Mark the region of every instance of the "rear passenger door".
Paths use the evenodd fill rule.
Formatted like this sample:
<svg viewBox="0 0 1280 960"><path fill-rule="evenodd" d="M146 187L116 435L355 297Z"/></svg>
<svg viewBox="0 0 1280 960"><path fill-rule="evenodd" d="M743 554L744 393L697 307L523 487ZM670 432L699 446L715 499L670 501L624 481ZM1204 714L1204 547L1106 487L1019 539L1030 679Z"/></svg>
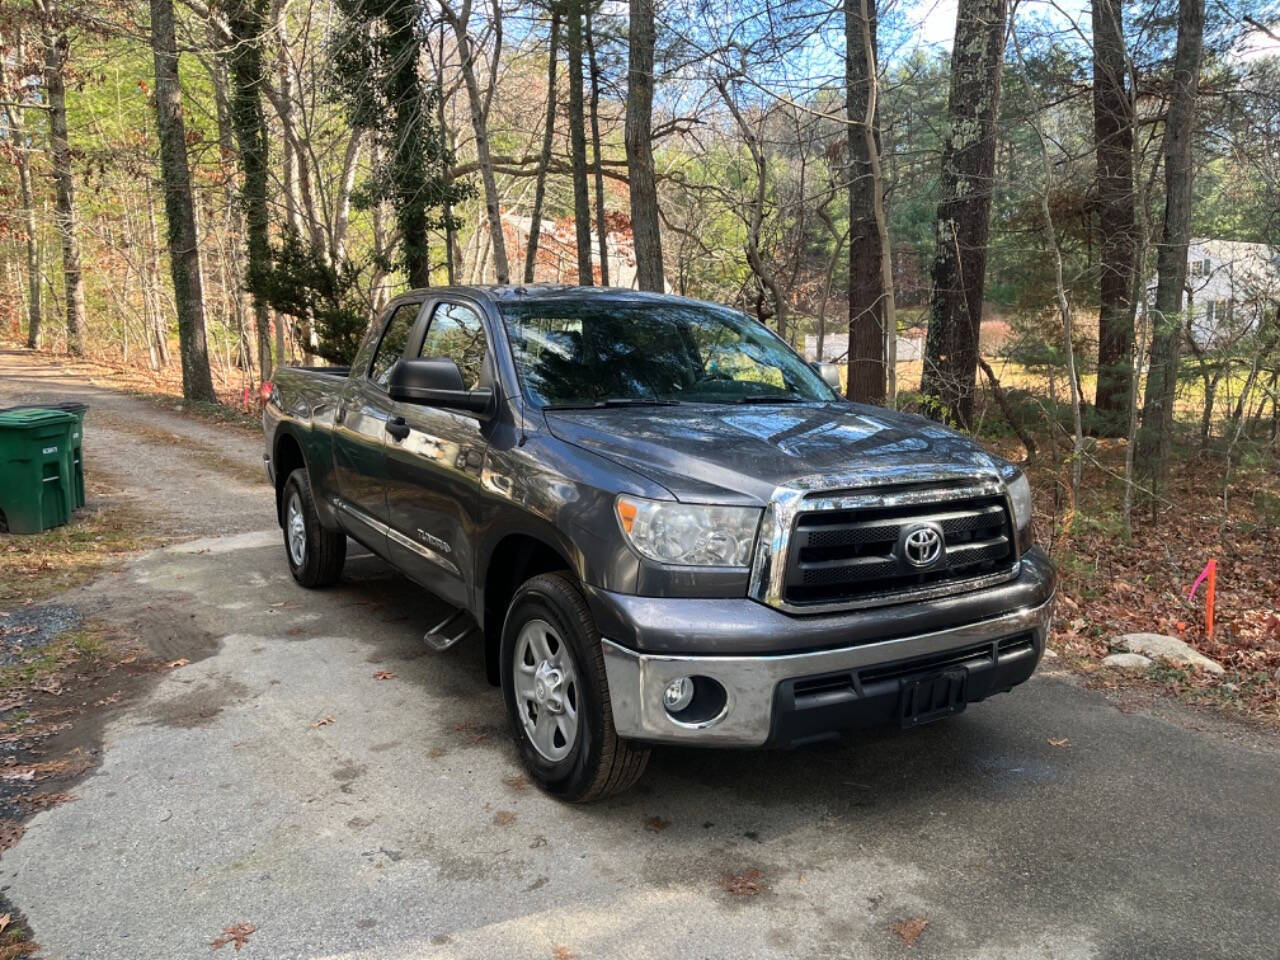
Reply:
<svg viewBox="0 0 1280 960"><path fill-rule="evenodd" d="M392 415L403 420L410 430L403 440L388 437L386 451L389 522L389 547L395 564L438 596L460 607L469 603L470 578L473 570L476 517L480 496L479 483L484 464L490 421L474 413L412 404L395 404ZM495 386L489 339L480 308L463 300L442 299L428 302L426 330L416 357L452 359L459 365L466 389Z"/></svg>
<svg viewBox="0 0 1280 960"><path fill-rule="evenodd" d="M336 410L333 436L335 484L339 498L337 503L344 526L352 536L384 554L387 513L384 449L392 406L387 390L391 369L404 354L412 336L417 332L422 297L401 298L387 309L379 341L364 371L353 371Z"/></svg>

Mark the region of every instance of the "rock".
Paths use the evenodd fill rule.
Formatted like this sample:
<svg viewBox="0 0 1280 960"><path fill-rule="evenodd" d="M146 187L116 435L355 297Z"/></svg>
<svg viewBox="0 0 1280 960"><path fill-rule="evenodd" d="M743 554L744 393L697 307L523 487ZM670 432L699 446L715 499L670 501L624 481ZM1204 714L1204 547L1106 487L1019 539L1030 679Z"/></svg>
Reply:
<svg viewBox="0 0 1280 960"><path fill-rule="evenodd" d="M1129 652L1163 659L1172 663L1194 667L1215 675L1225 674L1225 669L1222 665L1198 652L1178 638L1150 633L1134 633L1117 637L1116 644Z"/></svg>
<svg viewBox="0 0 1280 960"><path fill-rule="evenodd" d="M1276 683L1280 684L1280 668L1277 669L1274 675L1274 679Z"/></svg>
<svg viewBox="0 0 1280 960"><path fill-rule="evenodd" d="M1104 666L1122 670L1145 670L1151 666L1152 662L1148 657L1135 653L1117 653L1108 656L1102 660Z"/></svg>
<svg viewBox="0 0 1280 960"><path fill-rule="evenodd" d="M1044 658L1047 659L1055 660L1059 658L1059 656L1057 652L1051 649L1046 648L1044 654Z"/></svg>

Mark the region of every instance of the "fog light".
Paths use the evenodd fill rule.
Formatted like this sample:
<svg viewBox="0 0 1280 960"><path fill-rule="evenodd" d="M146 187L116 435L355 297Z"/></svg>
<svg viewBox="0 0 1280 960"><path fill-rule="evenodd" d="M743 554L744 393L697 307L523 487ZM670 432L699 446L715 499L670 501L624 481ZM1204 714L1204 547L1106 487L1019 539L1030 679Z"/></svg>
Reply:
<svg viewBox="0 0 1280 960"><path fill-rule="evenodd" d="M677 713L687 708L693 699L695 688L692 679L688 677L682 677L673 681L666 687L663 698L666 709L672 713Z"/></svg>

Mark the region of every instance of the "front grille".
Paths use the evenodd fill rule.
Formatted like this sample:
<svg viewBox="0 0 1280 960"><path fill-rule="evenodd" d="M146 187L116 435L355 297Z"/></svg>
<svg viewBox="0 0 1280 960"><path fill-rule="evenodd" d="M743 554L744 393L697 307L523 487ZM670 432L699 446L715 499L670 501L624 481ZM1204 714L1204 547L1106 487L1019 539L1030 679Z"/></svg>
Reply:
<svg viewBox="0 0 1280 960"><path fill-rule="evenodd" d="M928 503L863 509L819 510L801 513L796 520L788 553L784 600L797 605L881 600L892 603L897 594L914 594L922 589L961 590L970 582L1010 569L1015 557L1012 527L1003 497L987 495ZM942 533L944 555L930 567L916 568L909 563L900 544L904 532L924 524Z"/></svg>

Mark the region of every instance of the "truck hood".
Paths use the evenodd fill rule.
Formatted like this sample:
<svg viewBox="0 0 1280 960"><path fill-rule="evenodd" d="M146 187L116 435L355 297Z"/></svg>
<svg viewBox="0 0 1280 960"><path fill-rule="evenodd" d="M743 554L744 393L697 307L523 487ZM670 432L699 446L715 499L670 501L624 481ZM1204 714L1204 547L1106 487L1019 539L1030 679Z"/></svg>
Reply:
<svg viewBox="0 0 1280 960"><path fill-rule="evenodd" d="M767 503L777 486L805 489L862 487L928 479L995 477L1002 463L966 437L925 418L870 406L839 402L774 406L692 404L675 407L641 407L547 412L546 417L551 432L559 439L601 455L655 481L685 502Z"/></svg>

